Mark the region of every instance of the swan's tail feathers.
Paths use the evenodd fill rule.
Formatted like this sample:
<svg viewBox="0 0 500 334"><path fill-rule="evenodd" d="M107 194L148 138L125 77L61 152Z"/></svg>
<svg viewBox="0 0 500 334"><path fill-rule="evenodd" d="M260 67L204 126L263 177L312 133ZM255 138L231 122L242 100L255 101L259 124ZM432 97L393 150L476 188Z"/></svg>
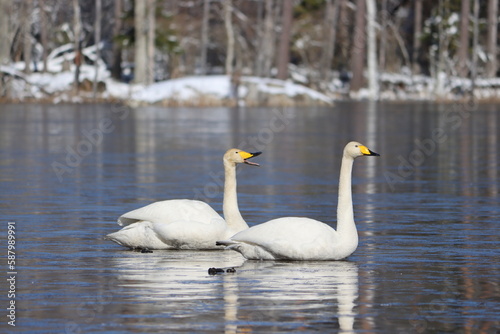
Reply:
<svg viewBox="0 0 500 334"><path fill-rule="evenodd" d="M111 233L105 236L104 237L105 240L109 240L114 242L122 246L134 248L130 245L129 244L125 239L123 233L120 233L120 231L112 233Z"/></svg>
<svg viewBox="0 0 500 334"><path fill-rule="evenodd" d="M118 231L105 236L105 240L110 240L122 246L128 247L132 249L141 249L145 248L154 249L167 249L172 247L162 241L155 232L150 222L142 221L124 227Z"/></svg>

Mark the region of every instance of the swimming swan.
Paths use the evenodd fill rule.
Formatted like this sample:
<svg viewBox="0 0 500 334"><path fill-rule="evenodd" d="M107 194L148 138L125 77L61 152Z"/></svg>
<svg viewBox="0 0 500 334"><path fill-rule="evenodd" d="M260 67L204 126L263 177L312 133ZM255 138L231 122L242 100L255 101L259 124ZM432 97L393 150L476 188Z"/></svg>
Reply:
<svg viewBox="0 0 500 334"><path fill-rule="evenodd" d="M298 217L287 217L275 219L259 225L254 226L235 235L228 240L218 241L216 245L223 245L230 249L241 253L245 258L255 260L338 260L346 258L354 252L358 244L358 236L354 220L351 188L352 170L354 159L360 156L379 156L379 154L372 152L365 146L357 142L349 142L344 149L341 165L337 214L337 231L327 225L314 219Z"/></svg>
<svg viewBox="0 0 500 334"><path fill-rule="evenodd" d="M206 203L201 201L185 199L178 199L156 202L135 210L126 213L119 217L118 224L124 227L119 231L109 234L105 238L127 247L135 249L222 249L214 244L218 240L223 240L249 227L240 214L237 201L236 164L243 163L254 166L260 165L247 160L258 155L262 152L250 153L237 149L230 149L225 153L223 158L225 174L223 209L225 220L213 209Z"/></svg>

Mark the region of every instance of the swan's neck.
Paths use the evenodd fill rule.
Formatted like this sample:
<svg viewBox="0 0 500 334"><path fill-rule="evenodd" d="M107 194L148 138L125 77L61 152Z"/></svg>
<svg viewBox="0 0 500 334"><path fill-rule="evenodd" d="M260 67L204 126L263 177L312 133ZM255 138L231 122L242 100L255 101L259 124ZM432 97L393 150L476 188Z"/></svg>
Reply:
<svg viewBox="0 0 500 334"><path fill-rule="evenodd" d="M230 162L224 161L225 177L224 191L223 206L223 211L226 222L230 229L235 230L235 234L236 233L249 227L248 226L242 217L239 210L237 196L236 168L236 164Z"/></svg>
<svg viewBox="0 0 500 334"><path fill-rule="evenodd" d="M356 240L356 246L358 236L354 220L351 185L352 175L352 170L354 158L344 155L342 160L340 173L339 188L337 215L337 232L341 235L343 240Z"/></svg>

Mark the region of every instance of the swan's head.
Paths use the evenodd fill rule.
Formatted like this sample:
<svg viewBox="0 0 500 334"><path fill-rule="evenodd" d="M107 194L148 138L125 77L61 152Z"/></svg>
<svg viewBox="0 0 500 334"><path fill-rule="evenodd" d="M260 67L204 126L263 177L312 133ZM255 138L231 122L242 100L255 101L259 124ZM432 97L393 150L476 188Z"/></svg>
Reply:
<svg viewBox="0 0 500 334"><path fill-rule="evenodd" d="M345 146L344 151L344 155L347 156L354 158L361 156L379 156L379 154L374 152L369 149L364 145L358 142L350 142Z"/></svg>
<svg viewBox="0 0 500 334"><path fill-rule="evenodd" d="M225 153L224 158L224 162L233 163L231 164L243 163L254 166L261 166L257 163L256 163L248 161L248 159L252 158L261 154L263 152L259 152L251 153L238 149L234 148L230 149Z"/></svg>

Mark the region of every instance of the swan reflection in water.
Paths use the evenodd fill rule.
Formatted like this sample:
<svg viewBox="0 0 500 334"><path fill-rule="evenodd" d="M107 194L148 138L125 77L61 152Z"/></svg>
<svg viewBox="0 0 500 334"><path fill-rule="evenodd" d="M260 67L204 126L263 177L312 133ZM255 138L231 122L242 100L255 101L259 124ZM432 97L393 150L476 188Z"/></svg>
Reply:
<svg viewBox="0 0 500 334"><path fill-rule="evenodd" d="M158 315L156 320L162 329L172 329L197 330L188 324L197 323L201 330L204 326L231 333L254 329L267 330L274 328L289 330L328 330L338 328L349 332L353 329L356 313L355 307L358 294L358 268L356 264L348 261L284 262L264 261L246 261L238 254L232 252L168 251L170 252L157 251L147 255L131 252L131 257L118 257L113 259L122 293L129 294L136 312L140 309L139 314ZM236 272L212 276L208 275L207 269L214 266L221 267L230 267L235 265ZM122 321L138 320L125 318Z"/></svg>

